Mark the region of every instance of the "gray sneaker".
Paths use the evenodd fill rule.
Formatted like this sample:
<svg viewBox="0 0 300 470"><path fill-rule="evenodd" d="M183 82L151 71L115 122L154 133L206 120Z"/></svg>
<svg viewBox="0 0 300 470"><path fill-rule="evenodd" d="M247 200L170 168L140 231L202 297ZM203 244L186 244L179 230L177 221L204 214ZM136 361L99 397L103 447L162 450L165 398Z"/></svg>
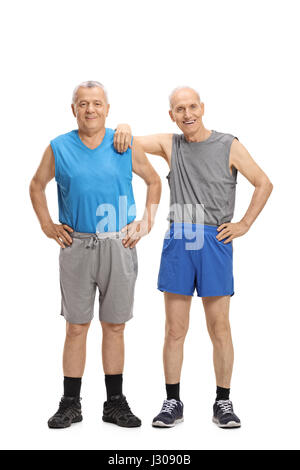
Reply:
<svg viewBox="0 0 300 470"><path fill-rule="evenodd" d="M183 402L173 399L169 400L164 400L162 409L158 415L153 419L152 426L157 427L173 427L177 424L184 421L183 414Z"/></svg>
<svg viewBox="0 0 300 470"><path fill-rule="evenodd" d="M237 428L241 426L240 419L234 414L232 402L229 400L219 400L214 403L213 408L213 422L222 428Z"/></svg>

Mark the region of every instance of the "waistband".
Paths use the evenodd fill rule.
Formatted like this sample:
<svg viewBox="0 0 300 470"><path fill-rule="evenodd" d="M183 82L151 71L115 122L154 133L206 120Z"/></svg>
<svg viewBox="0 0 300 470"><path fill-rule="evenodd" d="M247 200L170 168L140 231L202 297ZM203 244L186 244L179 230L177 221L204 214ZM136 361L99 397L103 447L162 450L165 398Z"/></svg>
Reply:
<svg viewBox="0 0 300 470"><path fill-rule="evenodd" d="M122 239L126 236L126 232L110 232L86 233L78 232L75 231L69 234L73 238L90 240L86 247L87 248L92 248L96 246L100 240L111 239Z"/></svg>
<svg viewBox="0 0 300 470"><path fill-rule="evenodd" d="M219 226L215 225L198 224L182 222L178 223L179 222L175 222L170 225L170 231L183 229L187 231L191 231L195 232L195 231L216 232L218 227Z"/></svg>

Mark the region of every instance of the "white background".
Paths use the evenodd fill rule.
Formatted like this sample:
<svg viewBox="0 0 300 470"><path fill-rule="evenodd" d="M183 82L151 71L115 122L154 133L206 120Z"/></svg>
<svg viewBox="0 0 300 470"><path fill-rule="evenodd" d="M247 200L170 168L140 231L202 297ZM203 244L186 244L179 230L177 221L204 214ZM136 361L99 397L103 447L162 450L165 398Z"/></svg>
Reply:
<svg viewBox="0 0 300 470"><path fill-rule="evenodd" d="M8 1L1 9L1 206L1 311L1 447L8 449L252 449L299 448L299 275L299 153L298 138L299 116L299 33L296 1L198 1L66 1L28 1ZM131 123L134 135L177 131L168 114L168 94L175 86L188 84L198 88L206 107L204 122L207 128L236 134L274 183L274 190L265 209L248 233L234 242L235 292L231 307L231 319L236 356L231 395L235 409L243 424L242 429L228 432L217 428L211 421L215 389L211 345L206 330L201 300L195 297L192 305L190 330L186 342L181 394L185 407L185 422L170 431L151 428L151 420L160 409L165 394L161 355L164 331L163 295L155 289L169 199L166 163L158 157L149 157L163 180L163 192L156 225L151 234L139 243L139 276L136 288L135 317L126 327L126 365L124 375L124 391L134 412L144 420L142 428L129 430L102 423L101 415L105 392L100 351L101 333L95 303L95 318L89 333L87 365L82 388L84 421L66 430L55 431L47 429L47 420L56 410L62 391L61 360L64 336L64 320L59 316L60 300L58 269L59 246L43 234L30 203L28 187L49 139L77 127L70 108L72 90L79 82L90 79L102 81L108 90L112 106L106 127L114 127L121 122ZM235 220L241 219L248 206L254 188L239 174ZM57 223L57 197L55 181L47 187L47 199L53 220ZM145 199L145 184L135 177L134 188L140 216Z"/></svg>

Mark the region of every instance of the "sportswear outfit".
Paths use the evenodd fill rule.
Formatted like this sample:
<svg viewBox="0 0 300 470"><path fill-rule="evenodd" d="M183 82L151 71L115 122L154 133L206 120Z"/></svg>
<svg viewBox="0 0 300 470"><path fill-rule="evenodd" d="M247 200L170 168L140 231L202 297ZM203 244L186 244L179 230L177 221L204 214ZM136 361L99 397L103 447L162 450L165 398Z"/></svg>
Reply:
<svg viewBox="0 0 300 470"><path fill-rule="evenodd" d="M169 215L170 227L164 238L158 281L158 290L176 294L192 296L196 290L199 297L234 295L233 262L232 242L226 244L216 238L218 234L217 228L223 223L231 221L234 212L237 172L233 166L231 174L229 166L230 149L234 139L233 135L213 131L204 142L188 142L183 134L174 134L172 140L171 166L168 178L170 189L170 211ZM152 425L156 427L172 427L183 421L183 405L177 393L176 398L169 398L164 401L161 411L153 420ZM228 399L215 402L213 420L219 427L240 427L240 421L233 411L232 404ZM172 385L166 384L167 391Z"/></svg>
<svg viewBox="0 0 300 470"><path fill-rule="evenodd" d="M206 141L198 142L188 142L183 135L173 135L171 160L171 168L168 177L170 188L170 212L169 217L170 227L165 236L158 279L158 289L167 292L185 295L193 295L195 288L199 297L233 295L234 291L232 248L232 242L224 245L224 240L220 241L216 238L218 226L232 219L234 210L237 170L233 167L231 175L229 167L229 159L231 143L237 137L213 131Z"/></svg>
<svg viewBox="0 0 300 470"><path fill-rule="evenodd" d="M75 230L70 235L73 240L71 245L60 249L59 264L60 268L61 306L61 313L68 322L78 324L89 323L93 317L94 302L96 289L99 288L99 316L101 321L112 323L124 323L132 317L134 290L138 267L136 248L131 249L123 247L122 238L126 237L120 230L135 219L136 215L132 183L132 156L131 149L120 155L113 147L114 130L106 128L103 140L97 148L91 150L81 140L76 129L51 141L51 145L55 160L55 179L57 183L59 212L59 220L61 224L66 224Z"/></svg>
<svg viewBox="0 0 300 470"><path fill-rule="evenodd" d="M72 228L72 244L60 249L59 261L61 296L61 313L67 321L73 324L84 324L90 322L93 316L95 293L99 288L99 316L101 321L118 324L128 321L132 316L134 291L138 267L136 248L125 248L122 241L126 234L121 232L122 228L133 221L136 216L135 204L132 186L132 153L130 148L123 155L115 151L113 143L114 130L106 128L103 140L97 148L91 149L82 142L76 129L50 141L55 160L55 177L58 193L59 218L60 224L66 224ZM124 427L138 427L142 423L132 412L122 391L122 374L105 376L107 391L116 390L118 394L108 396L103 408L103 420ZM82 420L80 397L81 378L64 377L64 395L60 403L58 411L48 420L49 428L64 428Z"/></svg>

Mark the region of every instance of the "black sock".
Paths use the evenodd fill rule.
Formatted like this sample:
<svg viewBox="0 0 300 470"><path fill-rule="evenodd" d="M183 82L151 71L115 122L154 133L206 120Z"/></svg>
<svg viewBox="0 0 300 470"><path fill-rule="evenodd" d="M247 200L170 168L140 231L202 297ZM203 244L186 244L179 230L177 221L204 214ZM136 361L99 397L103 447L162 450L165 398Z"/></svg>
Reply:
<svg viewBox="0 0 300 470"><path fill-rule="evenodd" d="M81 387L81 383L82 379L81 378L65 377L64 378L64 396L66 397L70 397L79 398L80 394Z"/></svg>
<svg viewBox="0 0 300 470"><path fill-rule="evenodd" d="M107 400L109 400L112 396L117 395L122 395L122 389L123 375L121 374L116 374L112 375L105 375L105 382L107 394Z"/></svg>
<svg viewBox="0 0 300 470"><path fill-rule="evenodd" d="M180 383L176 383L178 384L166 384L167 397L167 401L168 400L174 399L179 401L180 399L179 395Z"/></svg>
<svg viewBox="0 0 300 470"><path fill-rule="evenodd" d="M224 388L217 386L217 390L216 392L217 394L216 401L221 400L229 400L230 388Z"/></svg>

